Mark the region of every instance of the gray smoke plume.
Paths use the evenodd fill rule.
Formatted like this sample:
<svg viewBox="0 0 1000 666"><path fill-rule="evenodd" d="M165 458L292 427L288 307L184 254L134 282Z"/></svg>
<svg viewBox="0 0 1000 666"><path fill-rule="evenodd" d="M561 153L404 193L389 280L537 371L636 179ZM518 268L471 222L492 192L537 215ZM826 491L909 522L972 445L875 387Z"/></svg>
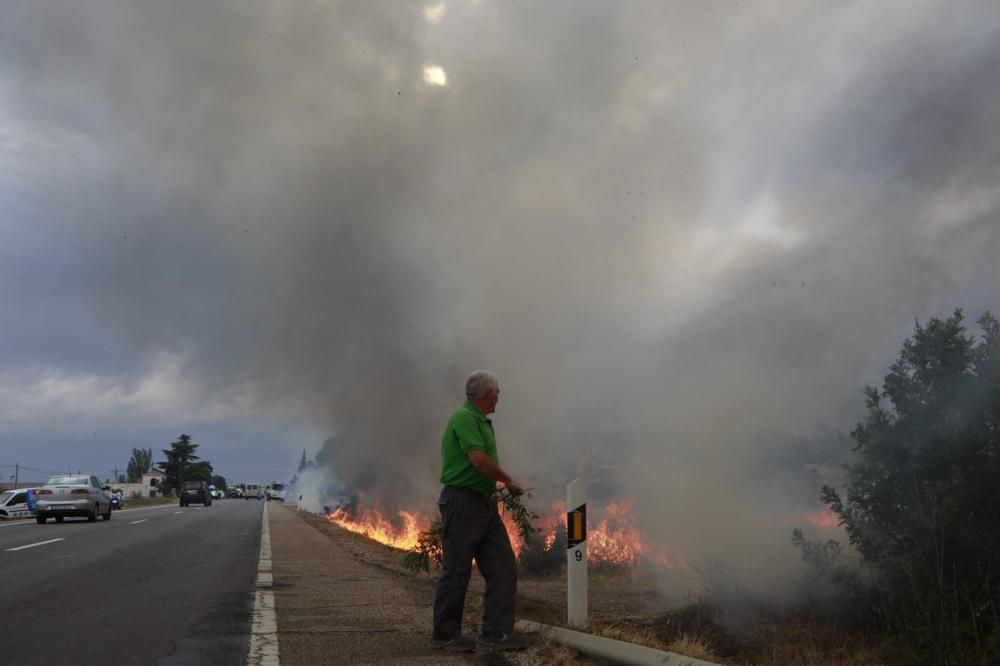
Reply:
<svg viewBox="0 0 1000 666"><path fill-rule="evenodd" d="M496 419L503 463L517 477L551 495L582 468L599 481L602 492L635 498L639 523L651 538L697 560L725 557L763 580L794 557L786 533L816 507L813 477L844 459L847 445L836 435L860 416L862 384L877 382L914 320L964 307L974 316L992 304L1000 280L1000 12L989 3L895 2L818 6L775 2L677 5L588 2L511 3L297 2L42 3L6 2L0 29L0 289L5 378L46 367L135 387L158 354L174 359L189 402L212 401L224 419L231 408L336 435L326 465L343 483L400 503L433 506L440 431L471 368L488 367L500 376L502 396Z"/></svg>

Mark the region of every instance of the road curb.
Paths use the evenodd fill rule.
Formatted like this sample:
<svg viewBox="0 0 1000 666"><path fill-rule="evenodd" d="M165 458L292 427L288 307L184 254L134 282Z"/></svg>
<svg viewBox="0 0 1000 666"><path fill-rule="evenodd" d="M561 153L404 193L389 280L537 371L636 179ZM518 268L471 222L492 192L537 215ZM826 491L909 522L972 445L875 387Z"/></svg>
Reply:
<svg viewBox="0 0 1000 666"><path fill-rule="evenodd" d="M718 664L644 646L530 621L522 620L515 623L515 628L525 633L538 633L545 638L572 648L589 655L611 660L615 662L632 666L719 666Z"/></svg>

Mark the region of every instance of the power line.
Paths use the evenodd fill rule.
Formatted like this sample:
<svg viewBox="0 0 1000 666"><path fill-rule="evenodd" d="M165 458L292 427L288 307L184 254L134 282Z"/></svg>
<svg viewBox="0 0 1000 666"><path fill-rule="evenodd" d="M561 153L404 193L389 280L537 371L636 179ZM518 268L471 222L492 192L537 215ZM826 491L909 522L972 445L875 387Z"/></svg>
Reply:
<svg viewBox="0 0 1000 666"><path fill-rule="evenodd" d="M33 468L22 465L20 465L20 469L23 470L31 471L49 475L56 475L62 473L56 471ZM14 464L0 464L0 467L10 468L14 468L19 465Z"/></svg>

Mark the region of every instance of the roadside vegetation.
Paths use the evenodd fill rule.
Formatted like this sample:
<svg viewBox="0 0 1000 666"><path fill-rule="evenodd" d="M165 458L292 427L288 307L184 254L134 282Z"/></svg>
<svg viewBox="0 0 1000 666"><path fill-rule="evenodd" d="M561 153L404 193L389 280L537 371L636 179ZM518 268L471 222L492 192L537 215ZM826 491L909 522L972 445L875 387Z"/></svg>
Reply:
<svg viewBox="0 0 1000 666"><path fill-rule="evenodd" d="M865 388L866 415L851 433L856 461L847 465L844 488L823 487L821 497L845 529L849 542L811 541L798 528L789 536L792 547L799 549L806 572L797 601L783 607L743 600L704 571L705 595L683 608L652 618L626 619L597 628L598 632L658 647L679 645L688 639L723 663L786 664L1000 664L1000 441L1000 324L988 311L978 321L980 335L969 335L960 309L949 317L916 324L880 387Z"/></svg>
<svg viewBox="0 0 1000 666"><path fill-rule="evenodd" d="M844 529L848 541L812 540L799 528L790 533L788 547L798 550L804 568L799 590L782 603L759 600L741 590L740 584L709 568L700 571L702 593L680 608L655 608L659 601L649 582L652 574L637 567L606 565L591 570L591 624L587 629L598 634L721 663L829 665L868 664L1000 664L1000 436L1000 323L988 312L978 319L978 334L969 334L961 310L946 318L917 323L879 387L864 389L866 413L849 436L853 455L840 488L823 486L820 496ZM564 531L556 535L557 547L544 547L530 523L536 517L516 498L501 496L507 511L513 514L524 538L519 581L519 617L559 626L565 624ZM413 574L429 583L441 557L440 525L436 523L400 561L399 551L357 536L359 556L380 567ZM312 521L322 531L338 530L323 519ZM476 595L469 591L470 616L476 616Z"/></svg>
<svg viewBox="0 0 1000 666"><path fill-rule="evenodd" d="M125 509L132 509L168 505L174 505L178 502L175 498L167 497L131 497L125 499Z"/></svg>

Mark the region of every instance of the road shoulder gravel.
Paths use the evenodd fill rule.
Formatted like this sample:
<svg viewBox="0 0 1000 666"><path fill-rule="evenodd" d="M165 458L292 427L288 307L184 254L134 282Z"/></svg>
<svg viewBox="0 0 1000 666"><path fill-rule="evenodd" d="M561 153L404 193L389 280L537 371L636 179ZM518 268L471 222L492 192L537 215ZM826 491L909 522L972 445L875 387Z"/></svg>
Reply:
<svg viewBox="0 0 1000 666"><path fill-rule="evenodd" d="M339 529L319 529L311 524L315 519L284 505L272 503L269 513L273 579L280 651L282 666L313 665L320 663L381 664L530 664L575 663L568 651L553 652L553 646L543 643L517 654L480 653L469 655L447 653L430 648L430 630L432 622L433 582L425 577L415 577L394 571L364 557L358 536ZM470 600L476 594L475 585L470 591Z"/></svg>
<svg viewBox="0 0 1000 666"><path fill-rule="evenodd" d="M283 666L310 665L321 663L368 664L383 663L446 664L477 663L459 655L445 655L431 648L429 643L432 609L425 585L415 586L405 579L359 561L336 536L323 534L305 521L291 508L273 502L269 514L272 551L272 567L281 661Z"/></svg>

